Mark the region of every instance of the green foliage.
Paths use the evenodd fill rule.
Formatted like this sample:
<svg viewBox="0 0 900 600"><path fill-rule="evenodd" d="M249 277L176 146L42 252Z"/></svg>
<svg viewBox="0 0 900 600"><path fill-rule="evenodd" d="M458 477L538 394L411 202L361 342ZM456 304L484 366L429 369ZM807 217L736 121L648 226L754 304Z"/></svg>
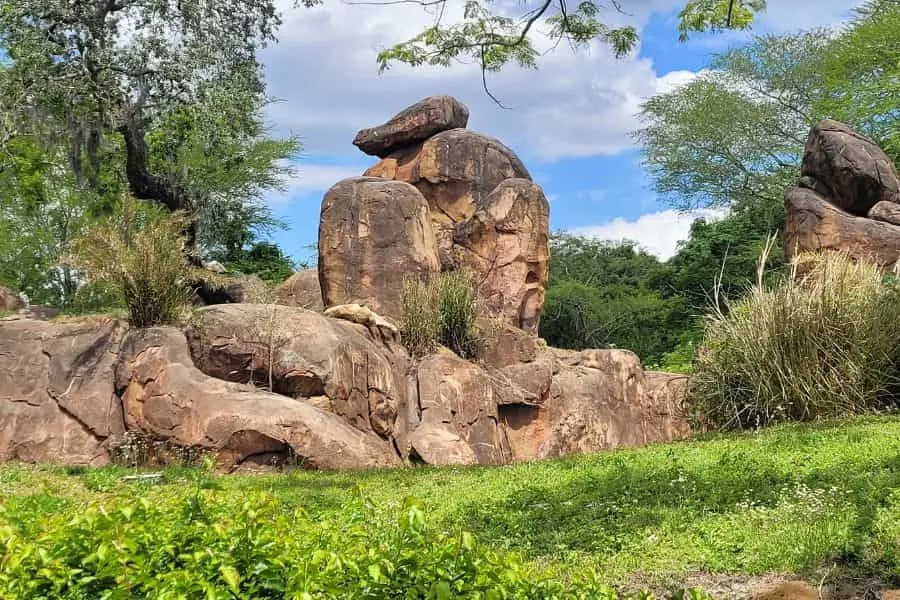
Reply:
<svg viewBox="0 0 900 600"><path fill-rule="evenodd" d="M412 356L418 358L431 354L436 350L441 332L441 326L438 308L438 298L439 286L431 282L424 282L417 278L404 278L401 300L402 308L399 328L403 345Z"/></svg>
<svg viewBox="0 0 900 600"><path fill-rule="evenodd" d="M296 266L290 258L285 255L277 245L267 242L256 242L248 249L244 249L224 255L213 254L214 259L221 257L222 261L228 270L250 275L257 275L264 281L272 283L282 283L294 273Z"/></svg>
<svg viewBox="0 0 900 600"><path fill-rule="evenodd" d="M750 28L754 20L756 13L764 11L766 7L766 0L690 0L679 15L680 20L678 29L680 33L680 41L687 41L689 32L718 32L730 29L741 30Z"/></svg>
<svg viewBox="0 0 900 600"><path fill-rule="evenodd" d="M129 584L162 585L148 581L157 573L170 585L210 585L219 593L230 593L217 567L234 566L243 585L255 585L263 578L253 566L275 579L309 578L313 583L348 582L347 595L365 588L368 565L381 561L426 568L446 557L431 544L442 538L460 540L462 529L474 534L476 557L492 553L506 564L508 551L517 554L513 561L532 584L550 578L572 589L580 584L616 586L623 595L648 587L664 597L676 586L691 585L690 573L702 572L706 581L725 584L771 573L794 574L818 585L826 571L830 581L883 581L892 588L900 586L897 537L900 520L900 418L880 417L831 423L779 425L753 433L717 434L678 443L498 467L453 467L331 472L292 471L284 474L221 475L181 468L164 470L163 483L125 481L123 468L81 469L8 463L0 467L0 597L23 600L35 597L8 592L3 575L26 572L21 586L67 569L89 568L82 581L102 567L92 561L83 567L76 557L94 554L104 540L121 539L120 547L110 547L103 573L131 573ZM421 498L427 508L422 544L394 542L408 494ZM62 547L77 549L69 563L51 562L48 573L26 566L40 560L40 548L57 558ZM396 569L396 597L415 575ZM81 537L86 521L66 525L77 516L103 524ZM189 519L199 487L200 512L201 518ZM471 571L453 570L466 586L472 582ZM317 550L323 550L334 562L313 562ZM356 497L358 488L376 509L368 510ZM477 573L497 572L481 559ZM120 509L137 509L126 522ZM140 512L141 497L150 504L150 511ZM12 533L17 541L13 548L4 544ZM207 550L211 550L202 561L192 553ZM104 506L110 520L102 521L99 506Z"/></svg>
<svg viewBox="0 0 900 600"><path fill-rule="evenodd" d="M474 358L478 352L479 340L474 326L479 313L475 275L469 270L462 269L443 273L438 278L438 313L440 328L440 342L464 358Z"/></svg>
<svg viewBox="0 0 900 600"><path fill-rule="evenodd" d="M615 600L618 596L613 590L589 583L563 583L538 575L510 553L498 553L480 544L469 532L438 533L426 527L424 506L410 498L388 515L360 499L347 505L339 518L315 519L300 508L288 508L270 494L255 492L242 497L220 495L213 491L183 490L155 503L144 498L92 503L86 507L46 519L35 536L26 536L0 512L0 546L5 550L0 566L0 591L11 600L25 600L50 597L66 600L89 598L153 598L340 599L425 598L435 600L458 598L582 599Z"/></svg>
<svg viewBox="0 0 900 600"><path fill-rule="evenodd" d="M876 265L854 261L841 253L802 257L803 276L793 272L773 287L759 281L743 299L730 306L727 313L721 310L711 316L694 367L688 401L700 420L722 429L757 427L785 420L808 420L860 413L894 406L900 382L896 369L900 362L900 288L885 280Z"/></svg>
<svg viewBox="0 0 900 600"><path fill-rule="evenodd" d="M856 17L833 43L823 61L821 71L824 77L823 93L816 100L816 112L846 122L873 138L900 164L900 116L897 109L897 98L900 94L900 42L896 33L900 27L900 2L896 0L869 0L856 10Z"/></svg>
<svg viewBox="0 0 900 600"><path fill-rule="evenodd" d="M183 231L186 223L184 216L177 214L163 214L125 195L116 213L87 228L83 233L71 241L64 262L67 266L85 272L90 281L108 286L120 294L129 310L131 323L137 327L144 327L172 323L179 318L189 299L189 282L198 270L191 266L184 253Z"/></svg>
<svg viewBox="0 0 900 600"><path fill-rule="evenodd" d="M617 347L632 350L647 363L655 363L675 345L682 324L674 321L674 317L681 314L683 302L679 296L662 297L657 288L665 279L665 267L653 256L637 248L632 242L612 243L558 233L552 237L550 276L541 323L541 334L551 346L573 349Z"/></svg>
<svg viewBox="0 0 900 600"><path fill-rule="evenodd" d="M476 323L479 313L476 284L472 271L462 270L444 272L425 281L415 278L404 279L402 298L402 313L399 327L404 345L413 356L420 357L433 352L441 343L463 358L473 358L478 354L480 341Z"/></svg>

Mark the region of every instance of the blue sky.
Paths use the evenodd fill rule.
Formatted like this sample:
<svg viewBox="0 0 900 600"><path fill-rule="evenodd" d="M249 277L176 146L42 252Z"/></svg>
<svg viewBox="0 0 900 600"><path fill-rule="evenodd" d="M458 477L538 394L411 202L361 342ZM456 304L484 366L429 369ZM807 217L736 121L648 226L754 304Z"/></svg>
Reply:
<svg viewBox="0 0 900 600"><path fill-rule="evenodd" d="M632 238L662 259L671 255L678 240L685 237L693 219L706 213L679 215L655 194L628 132L638 126L635 118L640 100L688 80L707 65L710 54L747 39L749 34L702 36L683 44L676 38L677 9L685 0L633 0L624 4L629 16L611 13L610 20L630 22L642 31L638 51L625 59L616 59L600 45L576 53L564 47L544 57L537 71L512 67L490 78L490 87L512 110L504 110L494 105L481 89L480 73L472 64L443 69L397 67L379 76L374 59L379 48L415 34L432 18L418 6L352 6L334 1L320 8L288 11L278 44L263 53L270 92L281 100L268 113L274 132L299 134L305 149L296 164L298 173L288 184L288 191L268 199L275 212L287 221L291 229L275 234L273 239L295 259L306 260L316 242L320 201L326 189L342 178L360 174L376 160L359 152L351 143L356 130L379 124L413 102L432 94L452 94L470 107L469 128L499 138L518 153L551 201L551 229L572 231L605 239ZM850 13L847 0L769 0L769 7L754 32L781 32L819 25L839 25Z"/></svg>

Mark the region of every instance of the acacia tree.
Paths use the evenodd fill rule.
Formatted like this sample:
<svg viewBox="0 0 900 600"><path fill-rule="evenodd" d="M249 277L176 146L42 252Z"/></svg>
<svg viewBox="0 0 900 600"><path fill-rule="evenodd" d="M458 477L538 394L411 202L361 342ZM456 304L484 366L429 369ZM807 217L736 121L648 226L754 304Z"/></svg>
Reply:
<svg viewBox="0 0 900 600"><path fill-rule="evenodd" d="M164 167L154 160L148 135L188 106L197 117L216 89L228 88L227 94L219 94L235 112L247 111L247 116L225 133L230 141L246 147L253 137L259 107L264 103L264 88L256 52L272 40L280 19L272 0L0 0L0 53L8 56L8 82L2 95L19 130L2 135L31 135L43 139L64 140L69 150L69 162L78 185L99 189L104 160L120 160L123 176L133 196L161 204L170 210L195 212L205 192L192 187L194 180L191 169ZM266 187L279 159L296 147L296 141L290 141L273 152L271 147L255 155L264 162L263 176L250 184L255 188ZM185 140L192 151L212 148L214 144L197 144L204 123L197 123Z"/></svg>
<svg viewBox="0 0 900 600"><path fill-rule="evenodd" d="M564 0L544 0L520 2L516 13L492 0L466 0L461 22L445 23L447 0L408 0L422 5L434 13L435 19L432 25L412 38L394 45L380 52L378 58L382 71L396 62L417 66L426 64L447 67L455 61L468 59L481 66L482 72L497 71L510 62L529 68L535 67L539 52L534 43L536 26L543 25L544 33L555 46L564 42L575 46L582 46L598 40L608 45L619 58L631 51L638 39L638 33L633 26L610 26L604 21L610 10L627 13L628 0L581 1L572 4ZM727 29L748 29L752 24L756 13L765 10L766 0L689 0L681 12L678 30L683 41L693 32L720 31ZM355 3L395 5L397 0L367 1Z"/></svg>

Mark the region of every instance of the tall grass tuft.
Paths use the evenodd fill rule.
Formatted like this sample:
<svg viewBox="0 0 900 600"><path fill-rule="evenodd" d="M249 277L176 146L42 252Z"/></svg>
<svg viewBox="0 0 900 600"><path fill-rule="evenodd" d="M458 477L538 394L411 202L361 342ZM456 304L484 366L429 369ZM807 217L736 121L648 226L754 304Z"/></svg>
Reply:
<svg viewBox="0 0 900 600"><path fill-rule="evenodd" d="M697 352L690 389L690 404L698 420L721 429L753 428L787 420L805 421L875 411L894 405L900 391L900 292L891 275L886 275L873 264L853 260L844 253L802 255L796 266L774 285L764 283L761 267L755 284L741 301L716 307L706 326L704 339Z"/></svg>
<svg viewBox="0 0 900 600"><path fill-rule="evenodd" d="M187 222L185 215L163 213L153 209L130 197L124 197L115 214L97 223L72 242L63 261L69 266L85 272L92 283L104 285L120 294L128 309L131 323L138 328L176 322L189 301L189 284L192 276L199 274L199 269L192 267L184 252L185 242L182 233Z"/></svg>
<svg viewBox="0 0 900 600"><path fill-rule="evenodd" d="M434 352L439 344L443 344L463 358L473 358L478 352L478 338L475 325L479 312L474 275L467 269L442 273L426 281L410 278L404 281L402 297L402 315L400 321L401 339L412 356L421 357Z"/></svg>

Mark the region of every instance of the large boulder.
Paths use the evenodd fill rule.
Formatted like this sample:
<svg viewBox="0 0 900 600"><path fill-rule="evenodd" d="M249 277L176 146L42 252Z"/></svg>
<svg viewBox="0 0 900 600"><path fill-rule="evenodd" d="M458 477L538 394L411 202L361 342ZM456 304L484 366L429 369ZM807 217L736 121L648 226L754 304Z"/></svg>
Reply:
<svg viewBox="0 0 900 600"><path fill-rule="evenodd" d="M296 307L246 304L210 306L197 311L187 332L194 363L205 374L227 381L254 384L278 393L298 399L306 399L320 408L339 416L355 428L387 438L401 438L404 428L402 409L406 406L406 355L398 348L393 351L372 339L365 327Z"/></svg>
<svg viewBox="0 0 900 600"><path fill-rule="evenodd" d="M819 122L809 132L802 164L802 176L814 179L814 190L820 192L833 204L854 215L866 216L877 202L900 202L900 178L892 161L875 142L839 122L825 119Z"/></svg>
<svg viewBox="0 0 900 600"><path fill-rule="evenodd" d="M803 252L830 251L846 252L854 258L872 261L886 269L893 269L900 257L900 226L863 217L851 215L832 204L812 190L798 187L790 190L785 194L786 216L784 246L786 260L791 262Z"/></svg>
<svg viewBox="0 0 900 600"><path fill-rule="evenodd" d="M17 293L10 289L2 286L0 286L0 313L5 312L10 312L18 310L24 307L21 297Z"/></svg>
<svg viewBox="0 0 900 600"><path fill-rule="evenodd" d="M415 375L418 400L415 412L411 417L409 442L410 454L432 464L475 462L482 464L495 464L508 462L510 458L508 443L498 418L498 404L493 381L484 370L446 350L442 350L420 361ZM468 445L468 451L461 446Z"/></svg>
<svg viewBox="0 0 900 600"><path fill-rule="evenodd" d="M453 129L436 134L420 144L392 153L366 171L367 176L387 178L410 183L420 190L429 203L442 260L451 256L453 231L456 225L474 215L477 206L504 180L512 178L532 179L527 170L515 153L496 139L463 129Z"/></svg>
<svg viewBox="0 0 900 600"><path fill-rule="evenodd" d="M319 278L325 307L351 303L365 304L378 314L396 319L401 316L403 279L407 277L429 278L439 271L439 262L428 204L418 190L408 183L369 177L344 179L331 188L323 199L319 232Z"/></svg>
<svg viewBox="0 0 900 600"><path fill-rule="evenodd" d="M549 205L540 187L527 179L507 179L486 197L479 201L474 215L457 226L453 237L456 267L470 267L477 275L480 297L487 315L501 319L532 334L537 334L549 272Z"/></svg>
<svg viewBox="0 0 900 600"><path fill-rule="evenodd" d="M127 329L120 321L108 319L85 319L59 324L23 319L0 324L0 461L15 459L31 462L56 462L94 465L108 462L107 439L124 431L121 406L114 387L114 370L122 340Z"/></svg>
<svg viewBox="0 0 900 600"><path fill-rule="evenodd" d="M309 469L351 469L395 466L402 463L389 442L353 427L339 416L318 408L309 402L263 391L250 385L228 382L205 375L194 366L184 334L177 329L161 327L130 332L123 345L122 360L117 371L117 387L122 390L122 405L128 429L139 431L152 438L165 440L182 447L197 448L215 453L224 467L238 467L242 464L258 462L260 457L278 456L295 458Z"/></svg>
<svg viewBox="0 0 900 600"><path fill-rule="evenodd" d="M384 124L373 128L364 129L358 132L352 143L366 154L383 157L398 149L420 142L441 131L466 127L469 115L467 107L453 97L441 95L426 98L400 112Z"/></svg>
<svg viewBox="0 0 900 600"><path fill-rule="evenodd" d="M324 311L321 289L317 270L313 268L298 271L291 276L275 290L275 296L279 304L299 307L320 312Z"/></svg>
<svg viewBox="0 0 900 600"><path fill-rule="evenodd" d="M630 352L621 350L590 350L578 352L550 350L557 362L548 398L538 405L509 405L501 407L501 416L515 460L527 460L593 452L619 447L633 447L677 438L687 433L688 428L681 415L671 409L678 398L676 386L666 387L663 381L656 380L649 382L637 356Z"/></svg>

